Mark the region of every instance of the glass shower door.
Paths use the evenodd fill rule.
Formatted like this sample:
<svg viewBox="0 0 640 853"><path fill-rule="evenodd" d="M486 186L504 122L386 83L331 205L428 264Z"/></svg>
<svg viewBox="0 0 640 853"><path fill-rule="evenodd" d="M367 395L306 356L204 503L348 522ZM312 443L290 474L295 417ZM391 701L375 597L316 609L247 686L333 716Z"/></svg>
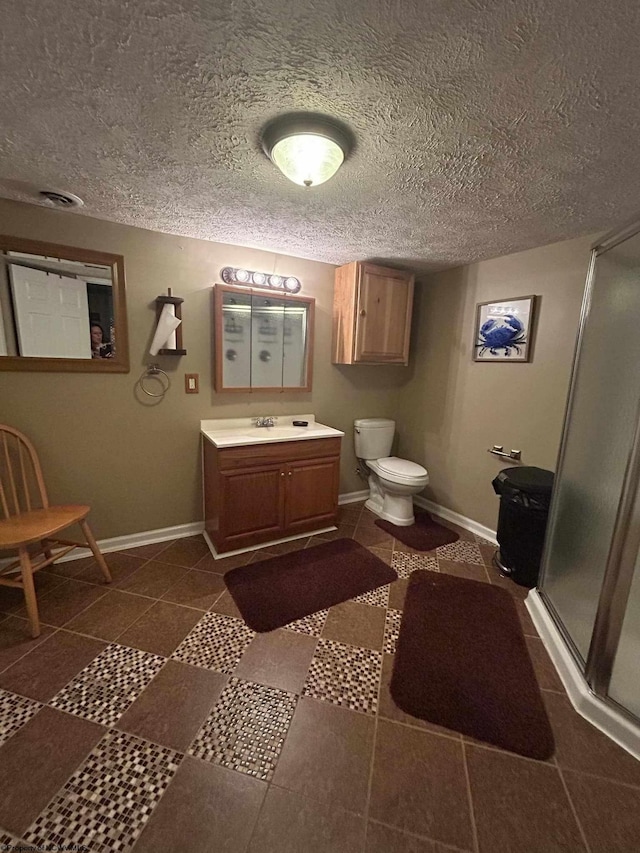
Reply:
<svg viewBox="0 0 640 853"><path fill-rule="evenodd" d="M572 391L548 533L541 589L583 662L588 654L625 474L632 446L640 397L640 234L598 254L592 279L590 305L574 374Z"/></svg>

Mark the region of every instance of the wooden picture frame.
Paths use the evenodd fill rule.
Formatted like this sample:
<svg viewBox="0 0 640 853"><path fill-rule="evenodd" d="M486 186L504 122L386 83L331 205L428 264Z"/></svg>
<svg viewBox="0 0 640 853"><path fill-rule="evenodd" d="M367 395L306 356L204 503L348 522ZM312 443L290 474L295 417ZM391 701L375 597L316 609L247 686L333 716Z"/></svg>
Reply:
<svg viewBox="0 0 640 853"><path fill-rule="evenodd" d="M473 361L480 362L526 363L531 360L534 334L537 297L532 295L486 302L477 304L474 330Z"/></svg>

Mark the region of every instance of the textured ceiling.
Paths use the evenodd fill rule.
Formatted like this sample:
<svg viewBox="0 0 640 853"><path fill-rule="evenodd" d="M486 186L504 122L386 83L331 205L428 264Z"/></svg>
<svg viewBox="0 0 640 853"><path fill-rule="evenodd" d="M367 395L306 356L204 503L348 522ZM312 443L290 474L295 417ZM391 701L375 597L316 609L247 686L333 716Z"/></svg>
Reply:
<svg viewBox="0 0 640 853"><path fill-rule="evenodd" d="M345 0L63 0L2 0L0 35L0 195L28 201L35 197L29 187L66 189L83 197L86 205L81 214L167 232L268 249L334 263L366 258L388 260L426 270L498 255L614 226L640 209L639 5L636 0ZM357 138L357 148L334 179L307 191L287 181L264 156L258 142L261 126L280 113L301 110L324 112L347 122Z"/></svg>

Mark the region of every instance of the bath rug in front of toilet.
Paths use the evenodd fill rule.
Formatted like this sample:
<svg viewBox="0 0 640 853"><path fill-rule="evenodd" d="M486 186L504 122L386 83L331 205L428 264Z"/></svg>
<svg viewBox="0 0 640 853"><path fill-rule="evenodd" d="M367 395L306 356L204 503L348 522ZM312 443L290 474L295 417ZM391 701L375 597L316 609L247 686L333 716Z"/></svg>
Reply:
<svg viewBox="0 0 640 853"><path fill-rule="evenodd" d="M351 539L343 538L236 568L226 573L223 579L247 626L258 632L270 631L397 580L396 572L368 550Z"/></svg>
<svg viewBox="0 0 640 853"><path fill-rule="evenodd" d="M450 529L434 521L428 513L422 510L415 510L415 524L408 526L398 526L382 519L376 519L375 524L407 546L420 551L429 551L441 546L458 541L459 535Z"/></svg>
<svg viewBox="0 0 640 853"><path fill-rule="evenodd" d="M391 695L396 705L408 714L524 756L541 760L548 759L554 752L553 735L528 651L514 600L506 590L485 583L422 570L412 573L407 590L390 685Z"/></svg>

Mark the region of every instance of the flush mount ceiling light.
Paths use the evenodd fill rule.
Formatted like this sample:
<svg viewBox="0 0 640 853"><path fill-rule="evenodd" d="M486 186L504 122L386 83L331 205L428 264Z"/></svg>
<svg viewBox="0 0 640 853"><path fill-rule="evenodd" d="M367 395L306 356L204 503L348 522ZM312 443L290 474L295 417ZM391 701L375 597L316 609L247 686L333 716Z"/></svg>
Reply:
<svg viewBox="0 0 640 853"><path fill-rule="evenodd" d="M352 148L351 134L345 127L335 120L320 115L296 113L279 117L265 127L261 141L265 153L287 178L300 185L310 187L324 183L335 174Z"/></svg>

